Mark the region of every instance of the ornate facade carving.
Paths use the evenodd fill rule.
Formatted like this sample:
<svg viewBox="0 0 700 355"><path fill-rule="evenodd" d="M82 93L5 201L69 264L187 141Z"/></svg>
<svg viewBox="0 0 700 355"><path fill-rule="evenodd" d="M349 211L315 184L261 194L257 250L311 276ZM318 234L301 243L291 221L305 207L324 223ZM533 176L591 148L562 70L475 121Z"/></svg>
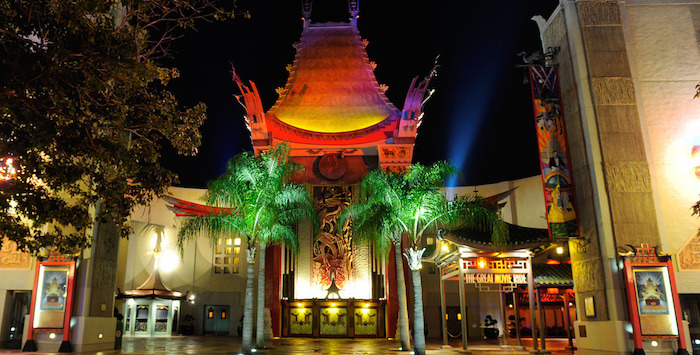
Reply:
<svg viewBox="0 0 700 355"><path fill-rule="evenodd" d="M677 254L679 268L682 270L700 270L700 236L693 236L679 251Z"/></svg>
<svg viewBox="0 0 700 355"><path fill-rule="evenodd" d="M30 269L32 260L31 255L18 249L16 242L11 241L6 236L2 241L2 246L0 249L0 269Z"/></svg>
<svg viewBox="0 0 700 355"><path fill-rule="evenodd" d="M314 288L327 289L331 284L333 276L337 287L343 290L349 282L354 281L354 265L355 257L349 223L343 226L339 233L337 225L337 218L345 207L349 206L352 200L352 186L332 185L334 186L317 186L313 188L313 196L316 212L320 222L320 231L314 238L312 254L312 284Z"/></svg>

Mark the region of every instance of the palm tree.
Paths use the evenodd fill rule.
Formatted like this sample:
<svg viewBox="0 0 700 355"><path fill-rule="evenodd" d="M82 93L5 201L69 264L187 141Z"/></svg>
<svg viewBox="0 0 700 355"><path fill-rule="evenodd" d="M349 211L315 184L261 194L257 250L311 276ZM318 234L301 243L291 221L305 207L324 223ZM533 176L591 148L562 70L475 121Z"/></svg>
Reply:
<svg viewBox="0 0 700 355"><path fill-rule="evenodd" d="M425 354L424 319L420 270L422 266L422 256L426 249L421 246L425 230L466 224L474 228L492 232L492 238L495 244L502 243L507 238L505 225L501 220L496 206L478 196L466 196L448 200L443 191L445 181L448 177L457 173L456 169L447 162L438 162L428 167L418 164L411 165L404 175L388 174L380 171L368 173L360 186L364 195L360 204L348 210L348 218L352 219L358 238L371 238L381 246L391 243L399 253L401 236L407 236L408 246L403 254L406 258L412 276L414 299L414 354ZM397 270L397 277L401 277L403 273ZM401 324L403 345L403 334L405 326ZM402 264L399 260L397 267Z"/></svg>
<svg viewBox="0 0 700 355"><path fill-rule="evenodd" d="M248 265L244 306L244 316L242 342L242 352L248 353L252 350L253 287L255 252L259 248L257 307L257 324L256 347L264 347L265 249L272 244L281 242L298 252L298 243L294 227L297 221L308 218L315 222L314 209L308 193L303 187L287 181L290 176L300 170L300 166L289 161L289 146L280 144L256 156L249 152L242 153L229 160L226 173L210 183L205 198L208 205L216 207L210 215L194 217L186 221L178 234L178 245L181 251L186 241L205 231L211 239L235 233L246 237L246 248Z"/></svg>
<svg viewBox="0 0 700 355"><path fill-rule="evenodd" d="M352 220L353 242L373 242L377 250L382 253L387 252L392 245L394 247L397 283L397 291L399 307L398 323L400 336L401 349L407 351L411 349L410 341L407 299L401 248L401 227L397 223L398 219L394 217L399 214L401 204L399 191L402 184L402 178L400 174L388 173L381 170L374 170L365 175L360 185L359 201L345 209L340 218L339 226L344 226L347 220Z"/></svg>

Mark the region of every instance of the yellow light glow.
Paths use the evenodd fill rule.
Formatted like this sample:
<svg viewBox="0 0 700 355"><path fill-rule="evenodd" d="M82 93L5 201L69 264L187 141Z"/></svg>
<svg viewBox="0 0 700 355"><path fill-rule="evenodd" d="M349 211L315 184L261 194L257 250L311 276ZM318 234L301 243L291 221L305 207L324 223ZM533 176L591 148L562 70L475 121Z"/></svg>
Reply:
<svg viewBox="0 0 700 355"><path fill-rule="evenodd" d="M170 251L162 252L159 257L158 266L159 271L166 273L169 273L175 270L178 266L181 259L179 257L176 252Z"/></svg>
<svg viewBox="0 0 700 355"><path fill-rule="evenodd" d="M653 347L657 347L658 346L658 342L654 340L654 341L651 342L651 344Z"/></svg>
<svg viewBox="0 0 700 355"><path fill-rule="evenodd" d="M445 252L449 252L450 248L449 249L449 245L445 244L442 244L442 251Z"/></svg>
<svg viewBox="0 0 700 355"><path fill-rule="evenodd" d="M362 313L367 314L369 310L370 309L365 308L363 310L362 308Z"/></svg>
<svg viewBox="0 0 700 355"><path fill-rule="evenodd" d="M364 306L366 308L368 308L370 306L369 303L365 303Z"/></svg>
<svg viewBox="0 0 700 355"><path fill-rule="evenodd" d="M103 334L101 333L99 333L98 336L99 339L102 339L103 338Z"/></svg>
<svg viewBox="0 0 700 355"><path fill-rule="evenodd" d="M297 303L298 308L299 307L302 307L302 304L301 303Z"/></svg>
<svg viewBox="0 0 700 355"><path fill-rule="evenodd" d="M56 338L56 334L54 333L50 333L49 337L50 339L54 339Z"/></svg>
<svg viewBox="0 0 700 355"><path fill-rule="evenodd" d="M508 306L509 308L513 308L513 304L509 304Z"/></svg>
<svg viewBox="0 0 700 355"><path fill-rule="evenodd" d="M331 303L331 307L335 307L337 305L335 303Z"/></svg>
<svg viewBox="0 0 700 355"><path fill-rule="evenodd" d="M564 248L560 246L556 248L556 253L560 255L564 253Z"/></svg>
<svg viewBox="0 0 700 355"><path fill-rule="evenodd" d="M235 238L234 241L234 245L238 246L241 245L241 238L239 237L237 238Z"/></svg>
<svg viewBox="0 0 700 355"><path fill-rule="evenodd" d="M445 320L449 320L449 314L446 313L445 316Z"/></svg>
<svg viewBox="0 0 700 355"><path fill-rule="evenodd" d="M457 315L457 319L460 320L462 319L462 317L461 313L458 313Z"/></svg>

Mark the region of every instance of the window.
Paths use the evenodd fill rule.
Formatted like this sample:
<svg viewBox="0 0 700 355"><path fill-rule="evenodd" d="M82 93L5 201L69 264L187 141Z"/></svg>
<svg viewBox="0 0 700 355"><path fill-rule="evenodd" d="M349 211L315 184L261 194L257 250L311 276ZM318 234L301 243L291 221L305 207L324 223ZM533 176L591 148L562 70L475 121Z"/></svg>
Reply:
<svg viewBox="0 0 700 355"><path fill-rule="evenodd" d="M241 238L237 237L235 238L221 238L217 239L217 245L215 245L214 265L213 266L215 274L239 274L239 268L241 249Z"/></svg>

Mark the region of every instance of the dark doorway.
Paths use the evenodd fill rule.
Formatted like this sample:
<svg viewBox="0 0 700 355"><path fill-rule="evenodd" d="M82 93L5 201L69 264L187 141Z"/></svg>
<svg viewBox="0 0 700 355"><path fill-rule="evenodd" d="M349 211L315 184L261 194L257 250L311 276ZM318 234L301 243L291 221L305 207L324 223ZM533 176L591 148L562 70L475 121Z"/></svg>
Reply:
<svg viewBox="0 0 700 355"><path fill-rule="evenodd" d="M689 330L691 341L692 349L694 353L698 353L700 350L700 294L679 294L683 319L689 322Z"/></svg>
<svg viewBox="0 0 700 355"><path fill-rule="evenodd" d="M461 317L465 316L460 313L459 307L453 307L446 307L447 329L449 338L461 338Z"/></svg>
<svg viewBox="0 0 700 355"><path fill-rule="evenodd" d="M4 322L7 326L8 331L6 339L2 343L3 347L7 349L20 349L22 339L25 315L30 313L30 309L31 291L11 291L11 305L9 314L5 318Z"/></svg>
<svg viewBox="0 0 700 355"><path fill-rule="evenodd" d="M230 327L230 305L206 305L204 308L204 325L203 329L205 334L228 335Z"/></svg>

